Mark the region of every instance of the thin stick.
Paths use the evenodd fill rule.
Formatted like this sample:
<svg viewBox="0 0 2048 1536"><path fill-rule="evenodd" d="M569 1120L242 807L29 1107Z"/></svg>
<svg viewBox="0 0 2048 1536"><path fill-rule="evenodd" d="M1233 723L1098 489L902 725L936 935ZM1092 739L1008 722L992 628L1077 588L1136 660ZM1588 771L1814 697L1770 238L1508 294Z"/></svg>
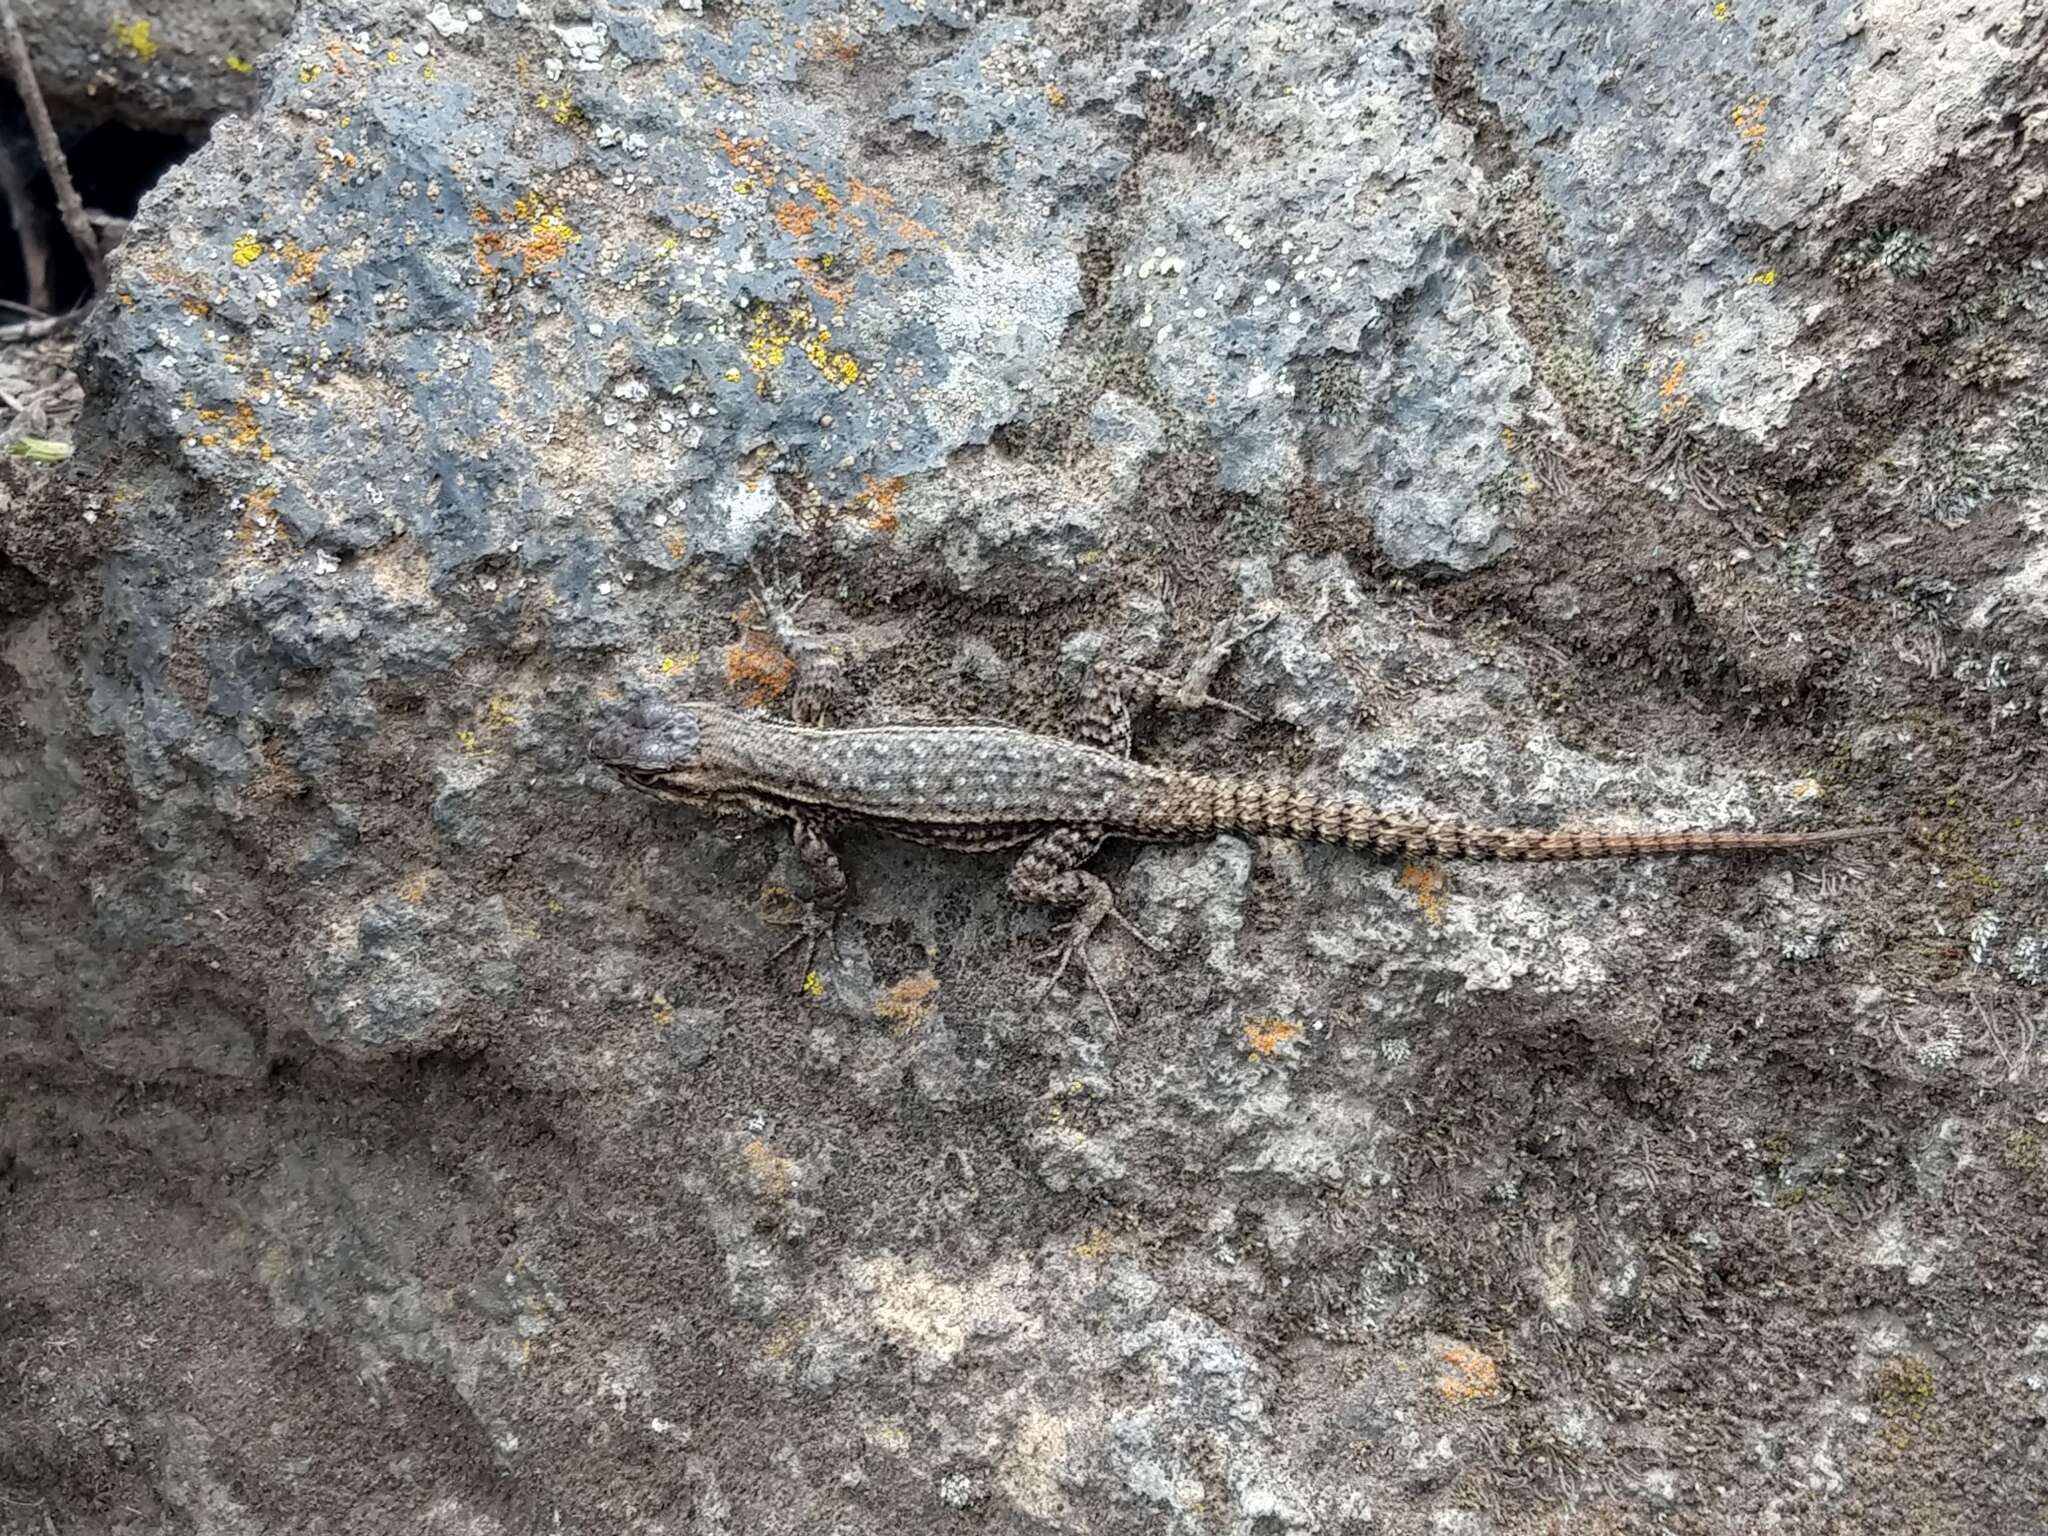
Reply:
<svg viewBox="0 0 2048 1536"><path fill-rule="evenodd" d="M4 31L6 47L16 88L28 115L40 154L50 175L62 219L88 269L95 293L105 285L99 244L70 177L68 166L35 77L29 51L9 0L0 0L0 31Z"/></svg>
<svg viewBox="0 0 2048 1536"><path fill-rule="evenodd" d="M23 265L26 294L31 312L39 315L50 310L50 292L48 282L48 253L43 238L40 211L28 192L28 180L10 145L0 144L0 195L4 197L15 228Z"/></svg>
<svg viewBox="0 0 2048 1536"><path fill-rule="evenodd" d="M0 325L0 344L32 341L58 333L78 323L85 315L86 309L82 307L63 314L7 325Z"/></svg>

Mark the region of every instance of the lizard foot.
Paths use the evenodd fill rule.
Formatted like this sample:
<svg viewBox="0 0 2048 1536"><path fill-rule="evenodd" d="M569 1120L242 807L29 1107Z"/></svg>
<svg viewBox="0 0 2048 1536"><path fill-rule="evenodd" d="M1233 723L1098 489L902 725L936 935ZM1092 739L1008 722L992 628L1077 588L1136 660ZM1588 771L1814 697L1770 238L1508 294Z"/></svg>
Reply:
<svg viewBox="0 0 2048 1536"><path fill-rule="evenodd" d="M1203 708L1216 708L1257 722L1261 717L1253 711L1213 695L1209 690L1222 666L1243 642L1272 625L1275 616L1270 614L1238 623L1226 619L1219 622L1203 655L1178 678L1138 668L1129 669L1149 686L1160 705L1173 710L1191 711Z"/></svg>
<svg viewBox="0 0 2048 1536"><path fill-rule="evenodd" d="M795 926L799 931L771 955L771 965L792 951L802 948L797 973L799 993L808 990L821 947L832 962L837 960L836 937L837 912L812 902L796 904L788 915L763 915L763 920L775 926Z"/></svg>
<svg viewBox="0 0 2048 1536"><path fill-rule="evenodd" d="M1104 910L1088 910L1068 925L1058 944L1034 957L1037 963L1056 962L1054 969L1033 995L1033 1002L1042 1002L1074 963L1078 963L1114 1026L1121 1029L1121 1021L1097 972L1088 956L1087 946L1104 920L1113 920L1142 945L1155 954L1163 952L1166 945L1140 931L1112 906Z"/></svg>

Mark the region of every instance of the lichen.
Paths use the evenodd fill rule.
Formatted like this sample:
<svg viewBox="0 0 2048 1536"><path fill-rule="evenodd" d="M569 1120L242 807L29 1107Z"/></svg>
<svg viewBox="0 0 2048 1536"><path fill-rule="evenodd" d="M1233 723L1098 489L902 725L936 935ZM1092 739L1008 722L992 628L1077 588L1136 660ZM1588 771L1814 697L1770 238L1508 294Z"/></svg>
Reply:
<svg viewBox="0 0 2048 1536"><path fill-rule="evenodd" d="M727 687L742 694L749 707L758 708L781 696L794 680L795 664L793 659L767 639L749 630L726 650L725 669Z"/></svg>
<svg viewBox="0 0 2048 1536"><path fill-rule="evenodd" d="M152 23L149 19L137 18L126 22L116 21L111 24L110 31L115 42L144 62L154 58L160 50L152 35Z"/></svg>
<svg viewBox="0 0 2048 1536"><path fill-rule="evenodd" d="M1288 1042L1299 1038L1302 1034L1301 1028L1296 1022L1275 1016L1258 1016L1247 1020L1243 1026L1243 1033L1250 1054L1249 1059L1270 1057Z"/></svg>
<svg viewBox="0 0 2048 1536"><path fill-rule="evenodd" d="M923 971L904 978L887 989L874 1005L875 1016L892 1023L896 1035L901 1037L921 1028L935 1013L940 984L931 971Z"/></svg>
<svg viewBox="0 0 2048 1536"><path fill-rule="evenodd" d="M1494 1358L1468 1345L1454 1344L1440 1351L1439 1358L1450 1368L1435 1382L1439 1395L1448 1402L1463 1403L1495 1398L1501 1395L1498 1363Z"/></svg>

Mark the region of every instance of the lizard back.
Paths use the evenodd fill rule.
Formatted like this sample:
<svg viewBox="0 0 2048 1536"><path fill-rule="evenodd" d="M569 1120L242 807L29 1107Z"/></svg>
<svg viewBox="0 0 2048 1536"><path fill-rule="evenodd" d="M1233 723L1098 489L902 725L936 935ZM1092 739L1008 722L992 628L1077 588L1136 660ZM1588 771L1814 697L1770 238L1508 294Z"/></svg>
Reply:
<svg viewBox="0 0 2048 1536"><path fill-rule="evenodd" d="M723 710L699 711L700 759L734 790L796 805L822 807L883 822L937 824L1087 824L1108 821L1115 809L1165 785L1166 772L1082 743L1005 726L973 724L891 725L827 729L785 724Z"/></svg>

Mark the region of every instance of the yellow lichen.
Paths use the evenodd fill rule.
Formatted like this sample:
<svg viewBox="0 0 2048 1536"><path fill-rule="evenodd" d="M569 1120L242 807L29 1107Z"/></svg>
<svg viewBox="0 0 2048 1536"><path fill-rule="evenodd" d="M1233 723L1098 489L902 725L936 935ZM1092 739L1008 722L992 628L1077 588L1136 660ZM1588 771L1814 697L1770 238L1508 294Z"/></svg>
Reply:
<svg viewBox="0 0 2048 1536"><path fill-rule="evenodd" d="M231 253L231 258L236 267L246 267L251 265L261 258L263 248L254 231L246 231L235 240Z"/></svg>
<svg viewBox="0 0 2048 1536"><path fill-rule="evenodd" d="M110 28L111 34L116 42L145 62L154 58L159 50L152 36L152 21L140 18L125 22L115 21Z"/></svg>
<svg viewBox="0 0 2048 1536"><path fill-rule="evenodd" d="M1090 1263L1099 1263L1114 1250L1114 1237L1106 1228L1095 1227L1085 1239L1076 1245L1073 1251L1076 1257Z"/></svg>
<svg viewBox="0 0 2048 1536"><path fill-rule="evenodd" d="M246 74L253 72L254 66L252 62L243 58L236 53L230 52L225 57L223 61L227 68L237 73Z"/></svg>
<svg viewBox="0 0 2048 1536"><path fill-rule="evenodd" d="M543 91L536 96L535 105L555 123L560 126L570 127L579 125L586 119L583 110L568 91L551 94Z"/></svg>

